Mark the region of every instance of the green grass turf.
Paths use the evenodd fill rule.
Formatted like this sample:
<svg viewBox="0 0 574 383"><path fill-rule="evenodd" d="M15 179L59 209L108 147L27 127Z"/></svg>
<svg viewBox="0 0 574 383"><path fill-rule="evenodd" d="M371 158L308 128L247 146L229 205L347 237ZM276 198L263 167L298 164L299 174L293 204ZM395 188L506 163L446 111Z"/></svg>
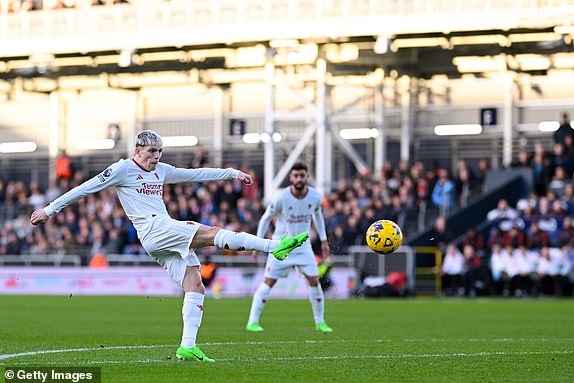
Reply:
<svg viewBox="0 0 574 383"><path fill-rule="evenodd" d="M209 365L177 361L173 356L181 335L181 298L137 297L50 297L0 296L0 366L96 366L102 368L102 382L442 382L574 382L574 302L570 299L557 300L515 299L435 299L431 298L327 301L326 308L328 322L336 331L331 334L319 334L314 331L310 305L306 300L270 300L260 320L266 332L253 334L244 330L250 304L250 299L207 299L198 341L206 354L218 361ZM82 349L47 353L42 351ZM20 352L29 354L6 357Z"/></svg>

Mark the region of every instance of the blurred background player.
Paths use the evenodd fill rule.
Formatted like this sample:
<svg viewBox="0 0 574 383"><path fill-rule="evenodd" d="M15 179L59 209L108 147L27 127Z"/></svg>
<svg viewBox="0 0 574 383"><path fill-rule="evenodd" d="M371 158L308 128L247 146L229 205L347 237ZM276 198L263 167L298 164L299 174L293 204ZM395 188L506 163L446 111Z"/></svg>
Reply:
<svg viewBox="0 0 574 383"><path fill-rule="evenodd" d="M203 284L206 288L210 286L215 277L217 273L217 264L211 261L210 255L205 255L204 260L201 264L201 275Z"/></svg>
<svg viewBox="0 0 574 383"><path fill-rule="evenodd" d="M215 362L196 347L196 336L202 320L205 289L200 272L200 263L194 250L202 247L215 246L222 249L270 251L278 260L284 260L293 249L306 242L309 233L303 233L295 238L285 238L280 240L268 240L243 232L237 233L214 226L205 225L192 221L178 221L169 217L163 198L163 185L176 183L227 180L237 179L247 185L253 182L250 175L235 169L216 169L212 168L190 169L179 168L160 162L163 149L162 137L154 131L146 130L137 134L134 158L119 160L101 173L67 192L44 208L34 211L31 216L31 223L35 225L45 222L74 201L108 187L114 186L124 210L136 229L138 237L146 251L169 273L170 277L184 289L185 294L182 312L183 320L183 332L181 344L176 353L177 359L204 362Z"/></svg>
<svg viewBox="0 0 574 383"><path fill-rule="evenodd" d="M273 238L277 239L286 236L291 236L310 231L312 219L321 243L322 258L327 259L330 255L330 249L327 239L326 229L321 206L322 196L318 191L307 185L308 177L308 169L305 164L298 162L291 167L289 175L290 187L283 189L275 195L260 220L257 231L257 236L264 237L273 217L277 217ZM252 332L261 332L264 328L258 323L261 313L273 287L279 278L287 277L291 267L297 267L307 280L309 285L309 299L311 303L315 322L315 330L323 332L333 332L332 328L328 326L324 319L324 294L319 281L318 269L311 243L307 242L298 250L293 251L288 259L282 262L278 261L273 257L268 257L265 269L264 279L254 294L248 322L246 329ZM253 257L257 259L257 253L253 252Z"/></svg>

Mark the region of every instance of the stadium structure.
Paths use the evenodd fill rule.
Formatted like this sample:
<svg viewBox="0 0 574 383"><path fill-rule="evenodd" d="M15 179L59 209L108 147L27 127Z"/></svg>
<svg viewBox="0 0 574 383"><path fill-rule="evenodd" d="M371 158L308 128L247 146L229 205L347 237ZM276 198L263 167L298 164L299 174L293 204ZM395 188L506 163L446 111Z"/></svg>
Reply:
<svg viewBox="0 0 574 383"><path fill-rule="evenodd" d="M282 184L291 165L300 158L312 165L313 182L321 192L332 190L338 179L380 170L386 161L432 162L453 170L458 160L488 159L494 169L502 169L516 158L519 149L531 150L537 142L550 143L560 115L574 106L574 1L570 0L466 0L250 0L136 1L108 6L89 6L9 12L11 0L0 0L0 126L1 176L46 184L54 173L54 160L61 149L79 160L85 173L94 174L111 162L130 154L135 133L142 129L156 129L165 139L167 162L185 163L192 146L201 145L209 154L214 166L245 164L261 171L265 200ZM506 187L515 190L518 186L503 176ZM494 207L483 202L482 210Z"/></svg>

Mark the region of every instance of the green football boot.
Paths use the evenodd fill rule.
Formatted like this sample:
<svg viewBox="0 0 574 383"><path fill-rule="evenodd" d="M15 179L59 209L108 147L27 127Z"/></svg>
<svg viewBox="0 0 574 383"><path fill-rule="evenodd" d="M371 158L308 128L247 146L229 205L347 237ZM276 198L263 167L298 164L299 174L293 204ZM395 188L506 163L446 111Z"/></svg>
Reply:
<svg viewBox="0 0 574 383"><path fill-rule="evenodd" d="M198 346L190 347L192 348L187 348L180 346L176 352L176 357L180 360L188 360L197 361L203 363L211 362L215 362L215 360L208 357L202 352Z"/></svg>
<svg viewBox="0 0 574 383"><path fill-rule="evenodd" d="M309 237L309 232L305 232L298 235L291 237L283 237L280 239L280 243L278 247L271 252L277 260L285 260L290 253L296 248L301 246Z"/></svg>
<svg viewBox="0 0 574 383"><path fill-rule="evenodd" d="M315 328L317 332L329 333L333 332L333 330L332 328L328 326L326 322L323 322L316 324Z"/></svg>
<svg viewBox="0 0 574 383"><path fill-rule="evenodd" d="M251 323L246 326L246 330L252 332L262 332L264 331L263 327L260 326L259 323Z"/></svg>

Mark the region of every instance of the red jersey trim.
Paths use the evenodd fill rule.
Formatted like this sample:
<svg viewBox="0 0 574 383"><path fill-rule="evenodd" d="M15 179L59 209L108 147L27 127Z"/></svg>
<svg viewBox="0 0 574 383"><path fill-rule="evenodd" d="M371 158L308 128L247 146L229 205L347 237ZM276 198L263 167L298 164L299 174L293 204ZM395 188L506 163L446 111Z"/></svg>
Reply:
<svg viewBox="0 0 574 383"><path fill-rule="evenodd" d="M132 161L142 170L149 173L152 172L145 169L138 163L137 162L135 159L135 158L132 157Z"/></svg>

